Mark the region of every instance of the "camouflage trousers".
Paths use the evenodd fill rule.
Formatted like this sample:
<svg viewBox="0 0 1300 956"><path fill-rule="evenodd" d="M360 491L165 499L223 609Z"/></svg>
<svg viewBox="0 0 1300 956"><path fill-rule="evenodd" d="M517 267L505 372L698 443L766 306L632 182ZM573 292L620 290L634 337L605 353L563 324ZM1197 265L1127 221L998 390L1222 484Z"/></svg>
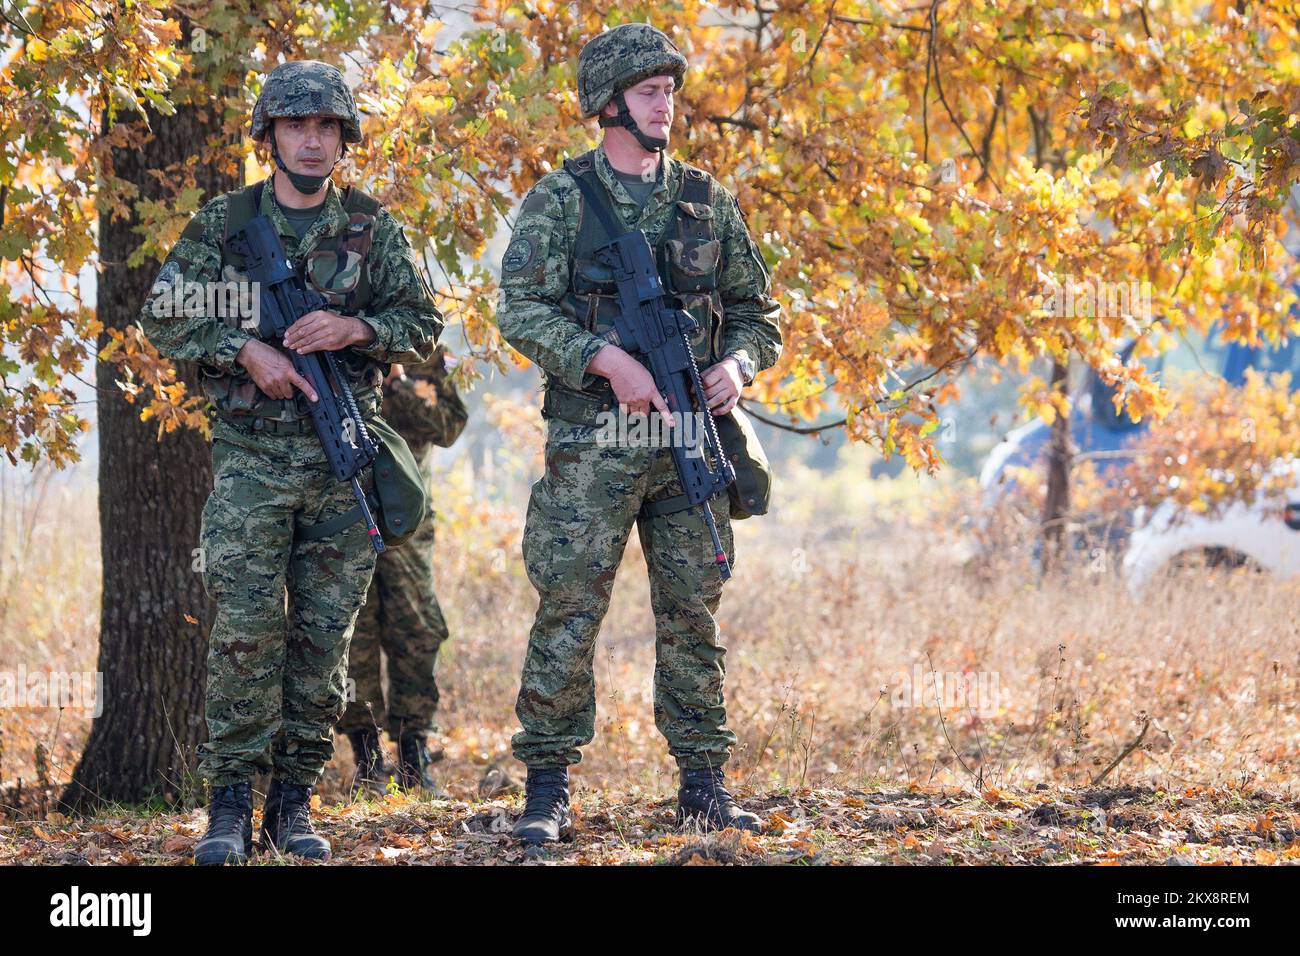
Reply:
<svg viewBox="0 0 1300 956"><path fill-rule="evenodd" d="M386 727L394 740L404 731L437 732L434 716L440 699L434 671L438 653L449 632L435 594L433 566L434 522L430 517L403 547L380 554L366 601L357 619L349 653L348 677L355 693L338 726L345 733ZM387 662L388 698L386 707L381 682L381 647Z"/></svg>
<svg viewBox="0 0 1300 956"><path fill-rule="evenodd" d="M295 542L295 530L346 513L356 505L350 485L336 481L314 433L280 436L245 432L220 420L214 428L213 456L214 488L203 509L201 539L205 589L217 606L209 641L206 705L208 741L199 747L200 771L213 787L236 783L272 769L282 781L315 784L333 751L333 726L343 712L348 643L376 563L363 523L358 522L328 538ZM374 482L367 470L362 487L369 490Z"/></svg>
<svg viewBox="0 0 1300 956"><path fill-rule="evenodd" d="M654 709L656 724L680 766L687 768L724 765L737 739L727 727L723 691L725 650L714 618L723 590L708 532L699 507L667 515L637 519L642 502L676 495L682 491L668 448L602 445L593 440L590 428L551 421L547 444L545 475L532 486L523 539L523 555L528 575L540 598L527 649L515 710L523 729L512 738L514 755L527 766L563 767L580 761L580 747L593 740L595 712L594 656L597 634L608 607L616 573L634 522L637 526L647 565L656 638ZM719 536L730 560L735 556L725 497L713 505Z"/></svg>

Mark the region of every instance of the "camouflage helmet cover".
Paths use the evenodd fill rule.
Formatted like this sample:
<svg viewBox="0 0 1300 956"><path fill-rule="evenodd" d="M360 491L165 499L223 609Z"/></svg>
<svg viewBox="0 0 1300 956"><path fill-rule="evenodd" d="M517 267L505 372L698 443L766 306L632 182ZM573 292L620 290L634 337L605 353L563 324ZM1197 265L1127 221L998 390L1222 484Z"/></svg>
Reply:
<svg viewBox="0 0 1300 956"><path fill-rule="evenodd" d="M278 66L267 76L252 113L252 139L264 140L274 118L302 117L317 115L337 118L341 124L343 141L348 144L361 142L360 116L352 94L339 70L332 65L313 60L289 61Z"/></svg>
<svg viewBox="0 0 1300 956"><path fill-rule="evenodd" d="M666 34L649 24L631 23L618 26L593 38L584 45L579 56L577 76L580 109L584 117L596 116L616 94L652 76L672 75L677 90L682 87L688 62Z"/></svg>

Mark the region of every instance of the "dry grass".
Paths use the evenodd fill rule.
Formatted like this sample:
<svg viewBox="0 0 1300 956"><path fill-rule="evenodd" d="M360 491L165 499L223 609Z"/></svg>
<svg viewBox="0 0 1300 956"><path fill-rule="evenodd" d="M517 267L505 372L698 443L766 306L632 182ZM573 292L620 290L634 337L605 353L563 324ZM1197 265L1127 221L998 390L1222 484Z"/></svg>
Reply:
<svg viewBox="0 0 1300 956"><path fill-rule="evenodd" d="M1107 778L1168 789L1191 786L1293 787L1298 753L1296 584L1208 571L1163 581L1135 600L1114 573L1086 574L1038 584L1036 573L1013 556L966 567L956 547L920 530L864 526L837 540L821 540L809 530L754 521L739 527L737 578L726 594L720 618L728 656L729 723L741 739L735 767L752 786L876 787L904 783L989 786L1087 785L1138 735L1142 714L1153 720L1142 746ZM516 679L535 597L515 566L492 578L461 577L454 554L446 555L442 586L455 639L442 666L450 756L454 763L478 764L507 754ZM598 655L599 732L579 769L585 783L604 789L642 788L657 794L670 786L672 769L652 718L653 622L646 608L645 569L634 541L619 579ZM929 670L982 674L997 701L933 701L933 686L908 687Z"/></svg>
<svg viewBox="0 0 1300 956"><path fill-rule="evenodd" d="M728 715L741 742L732 767L748 792L778 800L817 788L867 794L904 789L961 792L996 803L1001 794L1088 788L1150 721L1140 745L1104 779L1105 786L1160 792L1264 792L1274 799L1294 800L1299 754L1297 584L1239 573L1189 572L1160 582L1136 600L1105 567L1039 583L1024 548L970 561L956 530L963 494L920 495L911 477L873 487L841 477L820 485L803 474L799 507L737 525L738 574L726 592L720 617L728 664ZM475 802L483 772L496 762L517 775L508 754L517 679L535 599L517 556L522 502L503 480L498 503L465 500L466 475L448 472L439 545L439 591L453 635L440 664L447 757L438 774L454 798ZM98 602L98 554L93 487L53 489L58 501L27 527L9 518L0 584L0 669L94 670ZM652 717L653 622L647 607L646 569L633 535L597 654L598 733L576 772L578 786L605 801L654 804L671 796L676 776ZM89 724L83 715L11 709L0 711L0 780L65 779ZM904 694L913 675L930 670L981 674L1000 691L996 705L981 714L957 701L936 707L932 688ZM347 797L352 756L343 742L321 789L327 802ZM9 514L20 517L32 503L8 499Z"/></svg>

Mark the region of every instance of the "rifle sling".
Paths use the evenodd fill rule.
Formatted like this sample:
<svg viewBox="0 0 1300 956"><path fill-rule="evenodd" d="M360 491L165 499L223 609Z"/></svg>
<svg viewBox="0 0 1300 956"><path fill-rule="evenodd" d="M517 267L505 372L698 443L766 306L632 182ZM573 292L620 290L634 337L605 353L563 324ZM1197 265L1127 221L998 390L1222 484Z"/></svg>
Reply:
<svg viewBox="0 0 1300 956"><path fill-rule="evenodd" d="M637 515L643 518L651 518L683 511L694 507L685 493L658 500L643 502ZM714 499L723 499L728 496L728 492L725 488L714 495Z"/></svg>
<svg viewBox="0 0 1300 956"><path fill-rule="evenodd" d="M322 522L306 526L296 526L294 535L295 541L310 541L332 536L357 522L361 521L363 516L360 505L356 505L348 512ZM372 513L377 514L379 507L378 497L372 492L367 494L367 501Z"/></svg>

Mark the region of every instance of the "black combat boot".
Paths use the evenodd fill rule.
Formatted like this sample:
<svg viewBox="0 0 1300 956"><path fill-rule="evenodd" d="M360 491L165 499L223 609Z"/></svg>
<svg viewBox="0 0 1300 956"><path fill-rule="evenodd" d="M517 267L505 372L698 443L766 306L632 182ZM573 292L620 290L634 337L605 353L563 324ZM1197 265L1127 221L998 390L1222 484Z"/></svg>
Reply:
<svg viewBox="0 0 1300 956"><path fill-rule="evenodd" d="M252 800L250 783L246 782L212 788L208 812L208 829L195 848L194 865L222 865L226 863L246 863L252 851Z"/></svg>
<svg viewBox="0 0 1300 956"><path fill-rule="evenodd" d="M682 769L680 776L681 783L678 796L677 824L691 823L707 830L721 829L730 827L757 832L761 829L761 822L758 816L741 808L726 788L724 772L720 766L694 769Z"/></svg>
<svg viewBox="0 0 1300 956"><path fill-rule="evenodd" d="M512 834L515 838L534 845L557 841L568 836L572 826L569 796L567 768L533 768L529 767L525 787L525 810L515 824Z"/></svg>
<svg viewBox="0 0 1300 956"><path fill-rule="evenodd" d="M399 761L397 777L398 783L407 790L422 789L432 795L445 796L430 774L429 769L432 760L428 747L427 733L420 731L407 731L399 735Z"/></svg>
<svg viewBox="0 0 1300 956"><path fill-rule="evenodd" d="M383 792L386 772L384 766L383 753L378 732L372 729L350 731L348 735L353 751L357 781L369 790Z"/></svg>
<svg viewBox="0 0 1300 956"><path fill-rule="evenodd" d="M329 841L314 832L310 818L311 786L288 783L273 778L266 797L263 812L261 844L264 852L273 846L281 852L312 860L324 861L330 859L331 851Z"/></svg>

